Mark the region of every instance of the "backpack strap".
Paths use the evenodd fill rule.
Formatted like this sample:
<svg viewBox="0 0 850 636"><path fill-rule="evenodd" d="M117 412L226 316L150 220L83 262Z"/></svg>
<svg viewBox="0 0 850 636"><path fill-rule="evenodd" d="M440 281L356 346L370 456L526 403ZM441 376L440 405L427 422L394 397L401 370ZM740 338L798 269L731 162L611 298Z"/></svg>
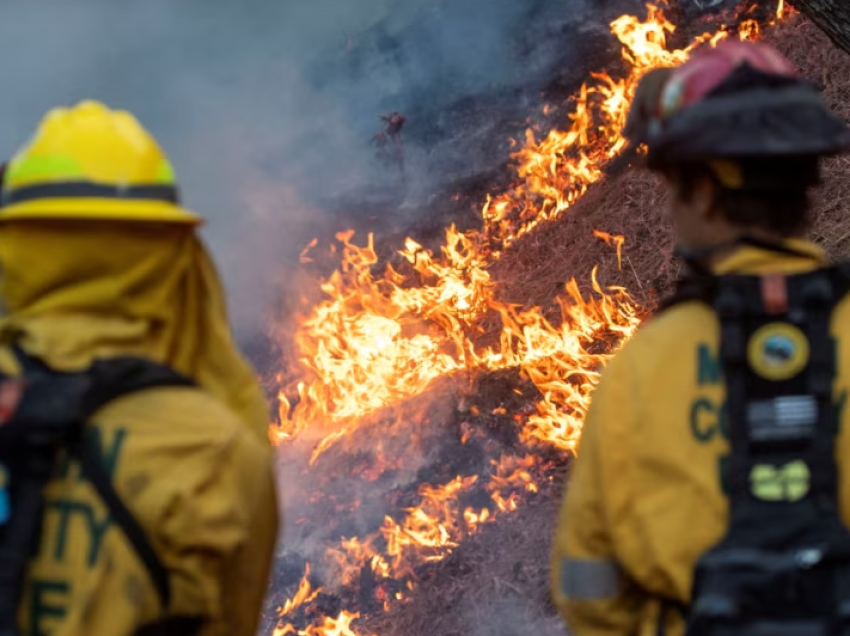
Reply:
<svg viewBox="0 0 850 636"><path fill-rule="evenodd" d="M808 315L806 335L810 343L809 373L807 378L808 392L815 400L818 417L809 454L809 465L811 469L811 486L819 505L837 508L838 484L838 475L834 452L834 441L839 429L838 415L832 396L832 378L836 365L829 327L832 311L837 301L833 281L829 276L809 280L804 288L802 302Z"/></svg>
<svg viewBox="0 0 850 636"><path fill-rule="evenodd" d="M147 570L157 591L162 607L166 608L170 606L171 594L169 574L147 537L146 533L118 495L100 458L91 443L84 442L71 451L71 455L80 461L83 475L87 478L107 507L113 520L121 529Z"/></svg>
<svg viewBox="0 0 850 636"><path fill-rule="evenodd" d="M829 327L834 308L850 291L850 267L840 265L794 276L723 277L714 306L720 320L721 336L720 356L725 377L732 449L729 478L730 501L746 501L749 496L749 473L754 453L774 452L777 445L799 449L811 471L811 489L821 506L834 507L837 495L837 470L834 459L834 440L839 424L832 394L832 382L836 361ZM749 368L747 347L755 326L773 320L797 325L808 342L808 359L804 374L784 382L767 381L754 375ZM798 427L791 426L791 420L799 420ZM785 441L776 435L784 430ZM779 287L775 294L770 288L774 284ZM785 424L780 427L778 418L782 418Z"/></svg>
<svg viewBox="0 0 850 636"><path fill-rule="evenodd" d="M692 272L676 281L673 293L668 297L660 302L656 312L656 316L682 303L696 301L711 305L717 290L717 278L696 272Z"/></svg>
<svg viewBox="0 0 850 636"><path fill-rule="evenodd" d="M108 508L113 519L122 530L148 571L157 590L163 609L170 606L171 593L169 574L148 539L146 533L118 495L100 457L88 437L84 437L76 448L71 447L71 454L79 459L84 476L88 479ZM96 361L89 370L93 381L84 410L84 419L88 420L95 412L108 403L123 396L150 388L173 386L191 387L196 385L193 381L166 366L139 358L110 358Z"/></svg>
<svg viewBox="0 0 850 636"><path fill-rule="evenodd" d="M659 303L656 314L660 313L684 302L699 301L712 305L717 292L718 278L731 278L742 279L742 276L730 275L718 276L712 273L705 261L719 250L739 246L748 246L790 257L811 259L812 255L781 242L767 240L753 236L745 235L734 240L700 249L687 249L680 246L676 247L675 254L684 260L687 266L686 275L675 282L673 294ZM847 276L839 273L843 271L850 276L850 262L829 268L831 278L845 280ZM838 276L832 276L836 272Z"/></svg>
<svg viewBox="0 0 850 636"><path fill-rule="evenodd" d="M37 538L43 509L43 490L53 474L55 451L62 448L80 462L82 471L106 505L114 522L119 526L149 573L164 609L169 607L171 596L169 575L140 525L118 495L97 451L84 431L91 416L106 404L125 395L151 388L173 386L193 387L195 382L166 366L142 358L124 357L97 360L84 372L64 373L51 370L46 364L15 347L14 352L23 370L24 386L20 399L0 430L0 437L21 444L26 457L25 477L19 487L15 508L0 549L0 636L16 635L16 618L22 580L33 543ZM14 378L0 378L14 382Z"/></svg>
<svg viewBox="0 0 850 636"><path fill-rule="evenodd" d="M710 278L697 276L681 281L667 308L682 302L698 300L713 308L718 317L720 336L719 360L722 364L731 452L723 470L730 506L730 528L735 525L737 535L727 541L732 551L702 556L695 575L701 583L725 589L726 582L698 577L701 568L721 568L721 561L746 552L735 548L757 545L770 557L772 549L785 545L783 507L754 498L752 481L754 465L784 465L798 457L810 468L810 494L821 514L837 516L837 475L834 457L834 441L839 425L831 389L835 368L835 351L829 328L835 306L850 293L850 265L837 265L803 274L750 276L727 275ZM803 371L789 377L764 377L755 372L753 358L757 353L754 337L764 326L766 334L784 323L802 332L808 344L808 360ZM686 615L688 621L732 620L736 613L728 598L711 587L692 591L692 606L683 608L662 598L657 634L664 632L664 619L672 607ZM838 599L848 598L849 585L847 590L839 590ZM693 622L687 633L699 633Z"/></svg>
<svg viewBox="0 0 850 636"><path fill-rule="evenodd" d="M746 500L749 492L749 459L750 437L747 425L748 385L747 354L747 337L744 320L750 315L761 313L760 301L756 278L739 280L728 276L722 281L721 288L713 304L720 323L720 345L719 358L722 363L726 389L730 440L732 451L728 465L727 481L730 501Z"/></svg>
<svg viewBox="0 0 850 636"><path fill-rule="evenodd" d="M32 453L25 457L27 478L17 485L17 500L14 505L13 513L5 529L5 535L0 543L0 636L18 636L17 625L17 617L26 566L34 542L40 533L41 521L43 509L43 488L49 479L54 467L52 454L40 453Z"/></svg>

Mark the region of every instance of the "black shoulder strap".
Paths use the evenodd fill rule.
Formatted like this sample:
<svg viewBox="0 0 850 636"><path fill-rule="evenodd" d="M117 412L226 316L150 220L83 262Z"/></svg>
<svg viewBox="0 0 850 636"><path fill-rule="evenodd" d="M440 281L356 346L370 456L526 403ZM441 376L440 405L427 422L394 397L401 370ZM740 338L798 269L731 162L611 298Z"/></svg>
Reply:
<svg viewBox="0 0 850 636"><path fill-rule="evenodd" d="M676 281L674 290L672 294L660 302L656 311L656 315L668 310L682 303L693 301L699 301L711 305L717 289L717 277L694 273L686 276Z"/></svg>
<svg viewBox="0 0 850 636"><path fill-rule="evenodd" d="M747 346L746 319L754 301L759 307L755 313L761 313L756 277L749 281L751 289L741 289L742 285L735 285L732 278L724 278L713 304L720 323L720 348L719 357L723 367L727 396L726 400L730 432L730 440L733 450L728 466L727 484L730 492L730 500L735 501L746 498L748 481L749 435L746 424L747 394Z"/></svg>
<svg viewBox="0 0 850 636"><path fill-rule="evenodd" d="M804 259L813 259L811 254L788 245L783 242L767 240L752 236L743 236L732 241L697 250L676 247L676 254L685 260L687 267L686 275L675 282L673 294L660 302L655 314L660 313L684 302L699 301L712 305L718 290L718 282L720 278L742 279L748 277L733 275L715 276L703 262L719 249L743 245L752 247L786 256ZM850 262L827 268L832 279L840 287L845 284L841 281L850 280Z"/></svg>
<svg viewBox="0 0 850 636"><path fill-rule="evenodd" d="M725 276L715 276L696 271L691 271L674 283L674 292L660 302L656 312L658 314L685 302L699 301L709 305L713 305L719 289L721 279L742 279L748 277L731 275ZM850 292L850 261L824 268L833 287L835 298L839 299ZM801 256L801 253L789 249L784 252L790 255ZM759 244L753 240L748 240L747 243Z"/></svg>
<svg viewBox="0 0 850 636"><path fill-rule="evenodd" d="M123 396L146 389L169 386L194 386L194 382L170 368L141 358L113 358L96 361L89 370L93 381L85 413L86 420L104 405ZM83 473L89 480L109 509L113 519L120 527L149 572L164 608L169 607L171 594L169 574L146 536L145 532L117 494L100 457L90 443L83 441L80 446L78 455Z"/></svg>
<svg viewBox="0 0 850 636"><path fill-rule="evenodd" d="M78 414L84 419L88 419L95 412L108 403L125 395L151 388L173 386L196 387L195 381L165 365L140 357L123 356L95 360L85 373L89 380L89 386L84 395L83 412ZM25 376L31 377L36 376L69 377L78 373L65 373L54 371L39 358L29 355L17 346L13 346L12 350Z"/></svg>
<svg viewBox="0 0 850 636"><path fill-rule="evenodd" d="M169 576L168 572L156 553L141 526L117 494L100 457L90 443L83 442L71 453L80 461L83 474L90 482L108 508L113 521L119 526L149 573L159 596L163 608L169 607L171 594Z"/></svg>
<svg viewBox="0 0 850 636"><path fill-rule="evenodd" d="M86 374L89 382L77 415L85 423L95 412L108 403L123 396L150 388L172 386L196 386L193 381L168 367L143 358L129 357L119 357L96 360ZM85 436L81 436L68 450L72 456L80 461L83 473L107 506L113 519L122 530L148 571L156 588L163 607L168 607L170 603L170 586L168 572L151 545L143 529L118 495L97 452ZM27 377L66 375L52 371L41 361L28 355L17 347L13 350Z"/></svg>
<svg viewBox="0 0 850 636"><path fill-rule="evenodd" d="M194 381L169 367L146 359L134 357L117 357L95 361L88 372L92 380L92 387L88 394L88 400L85 405L87 418L103 406L125 395L152 388L181 386L186 387L197 386Z"/></svg>

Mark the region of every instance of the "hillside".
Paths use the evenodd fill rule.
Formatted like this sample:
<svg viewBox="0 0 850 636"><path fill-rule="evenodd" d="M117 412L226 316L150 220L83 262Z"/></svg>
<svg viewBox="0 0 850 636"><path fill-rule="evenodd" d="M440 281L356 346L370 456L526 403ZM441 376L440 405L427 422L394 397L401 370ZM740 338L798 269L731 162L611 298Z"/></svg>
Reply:
<svg viewBox="0 0 850 636"><path fill-rule="evenodd" d="M642 306L651 306L659 295L663 295L680 271L670 257L672 234L664 216L664 193L656 177L632 169L615 179L600 182L567 214L516 243L492 269L503 299L527 305L552 305L554 296L571 276L583 277L598 263L600 280L606 284L623 285ZM477 633L495 636L519 634L561 634L548 599L548 559L551 534L560 499L560 487L555 487L501 523L485 528L435 574L436 583L420 589L415 603L387 616L375 631L383 636L425 633L424 625L430 625L430 633L448 636ZM794 18L768 32L765 39L784 51L808 77L822 84L827 102L850 122L850 57L832 46L824 34L805 19ZM825 164L825 184L817 194L812 235L834 258L850 257L850 158L836 158ZM593 236L594 228L625 236L622 270L618 271L615 251ZM470 623L481 631L470 631Z"/></svg>
<svg viewBox="0 0 850 636"><path fill-rule="evenodd" d="M664 215L664 192L657 178L646 172L630 170L616 178L596 184L566 215L516 244L492 270L506 299L520 303L545 305L551 302L553 290L571 276L582 276L595 264L600 264L600 279L608 284L623 285L642 306L651 306L657 297L665 293L679 272L676 264L670 260L672 236ZM823 33L807 20L795 17L767 31L765 39L789 56L805 76L820 85L828 105L850 122L850 56L832 45ZM811 236L834 258L850 257L850 158L841 157L825 162L824 183L815 196ZM623 269L618 272L616 254L592 235L594 229L624 236Z"/></svg>
<svg viewBox="0 0 850 636"><path fill-rule="evenodd" d="M672 232L664 217L664 192L656 177L633 169L617 178L600 182L567 214L516 243L492 269L504 299L527 305L552 306L554 295L571 276L584 276L597 263L601 282L623 286L644 306L651 306L679 274L678 265L670 259ZM522 509L513 517L484 530L469 543L460 558L468 564L461 583L455 573L437 573L455 585L436 585L421 589L415 604L386 619L388 630L377 632L383 634L420 633L416 625L434 622L433 612L439 612L440 634L467 634L468 606L478 607L483 620L481 633L496 636L520 633L560 634L560 627L551 623L551 607L548 600L548 557L552 529L560 498L560 488L553 488L550 494ZM829 105L850 121L850 56L832 46L824 34L803 18L793 18L769 31L765 38L789 56L809 78L820 83ZM816 195L812 237L835 258L850 257L850 159L843 157L827 162L824 172L825 182ZM616 253L592 235L594 228L625 236L622 271L618 270ZM510 558L506 559L505 546L510 546Z"/></svg>
<svg viewBox="0 0 850 636"><path fill-rule="evenodd" d="M428 391L359 419L346 436L345 446L336 445L312 468L310 486L329 500L317 514L312 505L309 529L296 530L290 544L299 547L283 557L275 575L269 615L292 597L306 563L314 562L330 536L367 537L363 542L345 545L344 566L357 554L356 568L333 570L318 578L308 575L301 581L332 588L303 598L287 618L294 624L312 623L304 632L290 627L283 629L309 636L337 633L315 622L353 607L362 617L345 636L368 633L383 636L503 636L519 634L555 635L565 633L547 594L550 539L569 465L562 447L541 450L515 429L540 399L541 381L528 379L529 367L522 364L523 375L505 365L470 379L466 387L449 377L427 385ZM487 268L497 304L541 309L557 325L564 307L557 299L567 281L575 277L584 290L595 265L602 286L623 286L638 305L638 316L646 315L680 272L671 257L672 236L664 215L664 193L655 177L636 169L591 184L582 198L554 221L543 223L512 243ZM791 17L766 32L764 38L785 52L809 78L819 83L829 104L850 121L850 57L833 48L826 37L803 18ZM834 257L850 256L850 223L843 219L850 203L850 160L838 157L825 166L825 184L816 195L812 236ZM399 290L411 293L409 272L375 280L369 272L370 252L349 248L349 268L330 290L338 293L337 307L355 295L363 296L345 306L373 316L396 316L385 307L387 290L400 279ZM458 511L474 509L502 492L484 484L486 464L506 464L521 468L525 449L534 447L534 487L519 491L522 503L493 523L457 522ZM576 354L589 378L601 361L592 344ZM412 525L398 519L400 510L412 511L419 500L429 524ZM620 268L616 250L593 234L595 230L625 237ZM388 540L389 535L416 544L418 561L403 560L411 554ZM400 324L399 333L429 333L426 327L411 320ZM486 320L476 326L476 339L485 338L493 323ZM417 268L413 280L428 280L432 269ZM457 316L447 313L429 317L439 325ZM448 513L449 487L456 482L453 508ZM331 329L333 305L321 320ZM437 528L445 534L434 539L427 531ZM385 330L393 325L383 320L373 324ZM366 487L354 482L370 473ZM330 396L330 385L313 384ZM379 394L385 387L376 382L370 389ZM565 395L584 399L583 389ZM343 325L357 324L350 314ZM446 278L455 272L436 269ZM399 559L381 561L382 554Z"/></svg>

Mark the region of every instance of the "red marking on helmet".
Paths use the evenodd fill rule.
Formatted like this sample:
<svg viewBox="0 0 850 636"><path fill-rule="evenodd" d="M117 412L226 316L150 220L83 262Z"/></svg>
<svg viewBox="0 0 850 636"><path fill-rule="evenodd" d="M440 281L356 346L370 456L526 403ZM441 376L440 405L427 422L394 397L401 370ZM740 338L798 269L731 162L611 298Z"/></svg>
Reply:
<svg viewBox="0 0 850 636"><path fill-rule="evenodd" d="M767 44L733 40L725 40L713 47L706 45L694 51L688 61L675 69L669 83L680 82L684 84L680 108L699 101L725 80L737 66L745 62L765 73L798 77L799 73L790 61L775 48Z"/></svg>

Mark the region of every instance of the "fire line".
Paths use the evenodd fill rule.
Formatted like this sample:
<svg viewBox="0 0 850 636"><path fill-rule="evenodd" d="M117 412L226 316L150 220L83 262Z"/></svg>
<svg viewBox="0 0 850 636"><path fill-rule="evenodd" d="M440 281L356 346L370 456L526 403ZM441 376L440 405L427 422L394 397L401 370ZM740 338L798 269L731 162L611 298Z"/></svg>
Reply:
<svg viewBox="0 0 850 636"><path fill-rule="evenodd" d="M491 458L488 474L459 476L442 484L420 484L417 505L405 506L400 517L386 516L377 532L344 538L324 550L325 577L336 587L356 586L365 570L378 585L375 593L385 609L405 599L416 584L418 566L440 561L481 526L517 509L525 495L536 492L545 467L536 447L575 452L590 394L603 364L639 327L638 307L623 287L603 287L591 271L592 294L583 294L573 278L558 299L561 322L549 321L538 308L520 309L499 300L487 268L519 239L564 214L604 173L605 166L626 145L620 134L637 82L648 69L682 63L694 48L731 36L725 27L698 37L684 49L667 50L666 37L675 30L657 5L648 4L646 20L624 15L610 23L630 72L619 80L604 72L592 73L592 81L580 87L566 130L553 130L540 139L529 129L523 146L514 155L518 180L508 192L486 197L480 230L463 233L450 226L439 254L433 254L408 237L400 253L410 275L388 265L381 275L373 273L378 260L371 235L363 247L353 243L353 231L336 235L342 247L341 266L320 286L325 297L298 326L293 339L299 358L294 381L280 391L280 419L269 428L273 442L287 447L306 443L310 451L303 469L308 475L333 448L350 440L376 413L422 394L441 378L517 368L542 396L531 411L513 414L523 449ZM362 613L343 609L331 617L309 608L322 590L312 585L309 564L296 592L280 609L274 636L364 636L351 625ZM484 319L497 315L500 327L496 344L480 345L476 336ZM461 507L461 495L480 488L490 498L487 506ZM763 25L740 17L738 13L740 39L758 39ZM625 239L599 230L593 234L616 248L619 264ZM775 21L791 13L780 0ZM475 430L466 430L461 443L476 437ZM376 479L384 468L372 467ZM608 343L601 354L596 342Z"/></svg>

